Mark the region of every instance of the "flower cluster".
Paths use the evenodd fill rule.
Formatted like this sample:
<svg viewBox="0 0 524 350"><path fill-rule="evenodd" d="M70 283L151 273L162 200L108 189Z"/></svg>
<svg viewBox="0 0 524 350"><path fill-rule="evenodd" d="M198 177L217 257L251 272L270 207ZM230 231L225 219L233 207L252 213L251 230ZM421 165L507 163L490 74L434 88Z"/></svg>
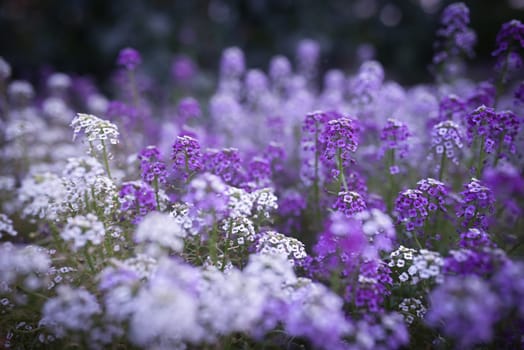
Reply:
<svg viewBox="0 0 524 350"><path fill-rule="evenodd" d="M274 231L268 231L261 234L256 243L256 251L261 254L281 254L287 257L292 265L299 264L300 260L304 259L307 255L305 249L304 244L295 238L289 237Z"/></svg>
<svg viewBox="0 0 524 350"><path fill-rule="evenodd" d="M161 160L161 156L160 152L156 146L148 146L139 153L138 158L140 161L141 176L143 181L151 185L153 185L156 180L157 184L159 183L165 183L167 179L167 172L165 163Z"/></svg>
<svg viewBox="0 0 524 350"><path fill-rule="evenodd" d="M130 216L130 217L134 223L139 223L147 213L156 209L157 205L157 200L153 189L146 183L138 181L131 181L123 184L119 192L120 210Z"/></svg>
<svg viewBox="0 0 524 350"><path fill-rule="evenodd" d="M87 142L89 143L89 152L102 151L106 152L106 139L110 144L114 145L119 143L119 132L117 126L109 121L101 119L93 115L89 114L78 113L71 123L71 126L74 131L74 140L80 132L83 131L87 138Z"/></svg>
<svg viewBox="0 0 524 350"><path fill-rule="evenodd" d="M302 41L297 50L297 66L284 56L273 56L268 71L248 67L246 59L253 54L232 46L223 52L216 89L190 58L178 54L173 61L170 86L160 86L140 68L140 53L127 48L118 56L112 103L90 79L56 72L36 89L28 82L11 80L11 67L0 58L0 323L0 348L105 348L183 349L212 348L330 349L501 348L521 348L524 319L523 210L524 192L521 87L511 84L496 76L479 83L466 76L461 54L471 54L474 41L465 4L449 5L443 13L435 68L444 68L433 82L406 87L388 77L382 65L360 49L358 71L348 74L341 69L320 70L321 50L328 42ZM522 41L519 22L504 26L498 45L498 59L506 59L499 74L509 74ZM68 135L83 136L91 155ZM210 11L221 16L226 9L213 2ZM381 19L394 7L387 5Z"/></svg>
<svg viewBox="0 0 524 350"><path fill-rule="evenodd" d="M465 227L487 229L490 223L489 220L490 215L494 210L494 202L495 200L491 189L483 185L483 183L476 178L472 178L470 182L464 185L464 190L460 193L461 199L457 205L455 211L458 218L462 219L462 226Z"/></svg>
<svg viewBox="0 0 524 350"><path fill-rule="evenodd" d="M474 53L473 48L477 40L475 32L468 27L470 20L468 7L463 3L453 3L444 9L441 19L442 27L436 32L440 39L437 43L437 50L433 58L433 65L440 66L464 55L468 57L472 57Z"/></svg>
<svg viewBox="0 0 524 350"><path fill-rule="evenodd" d="M507 74L512 71L514 71L522 67L522 58L518 51L524 48L524 24L517 20L512 20L503 24L496 38L496 48L492 53L493 56L497 57L497 62L495 66L495 69L502 72L502 80L505 82L507 78Z"/></svg>
<svg viewBox="0 0 524 350"><path fill-rule="evenodd" d="M443 278L441 270L444 264L444 260L439 253L423 249L417 250L400 246L398 249L390 253L390 260L387 265L391 268L400 283L405 283L409 281L409 283L414 285L419 283L422 281L428 281L430 280L437 283L441 283Z"/></svg>
<svg viewBox="0 0 524 350"><path fill-rule="evenodd" d="M203 166L202 159L202 155L199 142L195 139L189 136L178 136L172 146L172 155L174 170L178 173L182 174L182 178L186 179L193 173L202 170Z"/></svg>
<svg viewBox="0 0 524 350"><path fill-rule="evenodd" d="M452 121L444 121L437 124L432 128L431 137L431 143L432 151L429 156L429 161L437 160L436 170L442 174L445 169L445 164L446 160L450 160L454 165L459 165L459 157L464 146L463 143L463 137L461 127L456 123Z"/></svg>
<svg viewBox="0 0 524 350"><path fill-rule="evenodd" d="M68 218L67 223L60 235L64 241L72 241L73 243L72 249L75 251L86 246L88 244L98 245L102 243L106 234L104 224L100 222L96 216L92 214L88 214L84 216L77 216L70 218Z"/></svg>

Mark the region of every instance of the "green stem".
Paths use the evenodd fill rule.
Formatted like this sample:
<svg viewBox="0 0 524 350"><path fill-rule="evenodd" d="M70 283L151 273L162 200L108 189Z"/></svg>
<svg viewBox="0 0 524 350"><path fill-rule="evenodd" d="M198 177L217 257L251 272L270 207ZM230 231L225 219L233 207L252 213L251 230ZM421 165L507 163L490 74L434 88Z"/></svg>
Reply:
<svg viewBox="0 0 524 350"><path fill-rule="evenodd" d="M104 140L101 140L103 155L103 160L105 169L107 174L109 178L111 178L111 174L108 161L108 154L106 146Z"/></svg>
<svg viewBox="0 0 524 350"><path fill-rule="evenodd" d="M155 175L153 182L157 207L157 211L161 212L160 211L160 203L159 192L159 188L158 177Z"/></svg>
<svg viewBox="0 0 524 350"><path fill-rule="evenodd" d="M340 183L343 187L346 192L348 191L348 187L344 173L344 170L341 157L341 150L339 149L337 149L337 163L339 174L339 181Z"/></svg>
<svg viewBox="0 0 524 350"><path fill-rule="evenodd" d="M90 255L88 252L88 248L87 245L83 252L89 267L92 273L95 273L96 271L94 265L94 264Z"/></svg>
<svg viewBox="0 0 524 350"><path fill-rule="evenodd" d="M212 263L216 266L217 260L217 246L216 248L217 240L217 229L215 213L213 211L213 225L208 241L208 248Z"/></svg>
<svg viewBox="0 0 524 350"><path fill-rule="evenodd" d="M479 146L479 153L477 169L476 176L478 179L482 175L482 171L484 158L484 152L485 136L482 136L481 142Z"/></svg>
<svg viewBox="0 0 524 350"><path fill-rule="evenodd" d="M441 156L440 168L439 169L438 180L442 181L445 168L446 162L445 163L446 157L446 155L444 149Z"/></svg>
<svg viewBox="0 0 524 350"><path fill-rule="evenodd" d="M501 134L498 141L499 141L497 149L495 156L493 167L496 167L498 163L500 155L502 150L502 146L504 138L504 134Z"/></svg>

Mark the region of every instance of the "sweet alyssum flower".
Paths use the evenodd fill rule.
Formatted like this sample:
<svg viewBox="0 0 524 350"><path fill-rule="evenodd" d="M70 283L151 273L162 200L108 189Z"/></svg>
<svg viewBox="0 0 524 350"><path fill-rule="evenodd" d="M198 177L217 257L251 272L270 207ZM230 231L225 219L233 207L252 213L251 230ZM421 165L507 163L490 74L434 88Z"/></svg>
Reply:
<svg viewBox="0 0 524 350"><path fill-rule="evenodd" d="M61 231L60 236L66 241L73 241L73 250L76 251L84 247L89 243L95 245L100 245L103 241L106 234L104 224L98 220L96 216L90 213L86 215L80 215L68 218L67 223L63 230Z"/></svg>

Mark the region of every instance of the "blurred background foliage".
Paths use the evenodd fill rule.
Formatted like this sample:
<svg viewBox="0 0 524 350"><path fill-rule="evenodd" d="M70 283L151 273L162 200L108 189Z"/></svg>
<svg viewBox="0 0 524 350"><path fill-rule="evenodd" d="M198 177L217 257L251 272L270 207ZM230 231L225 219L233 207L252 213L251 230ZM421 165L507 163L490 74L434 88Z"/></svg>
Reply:
<svg viewBox="0 0 524 350"><path fill-rule="evenodd" d="M360 58L373 56L383 63L390 78L405 84L429 81L431 76L427 68L433 53L432 47L441 11L450 1L434 0L170 0L137 1L133 0L1 0L0 5L0 53L13 65L15 78L33 79L40 68L47 67L61 71L92 75L100 82L106 81L114 67L117 54L122 47L132 46L143 54L145 70L156 77L167 77L172 59L181 54L191 57L202 71L217 72L220 52L226 47L235 45L245 50L249 67L266 68L271 56L279 53L293 58L297 40L308 37L320 42L322 50L322 68L338 67L350 72L356 69ZM524 12L524 0L473 0L465 2L471 9L471 25L478 35L476 67L491 67L493 63L490 54L494 46L496 34L502 23L514 18L522 19ZM478 74L482 75L482 69L477 69Z"/></svg>

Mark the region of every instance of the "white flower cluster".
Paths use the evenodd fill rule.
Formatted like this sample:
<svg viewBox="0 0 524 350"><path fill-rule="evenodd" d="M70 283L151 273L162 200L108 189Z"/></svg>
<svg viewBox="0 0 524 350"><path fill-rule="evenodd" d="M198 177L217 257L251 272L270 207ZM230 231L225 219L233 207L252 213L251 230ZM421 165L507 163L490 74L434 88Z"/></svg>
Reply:
<svg viewBox="0 0 524 350"><path fill-rule="evenodd" d="M455 164L459 164L459 152L463 147L461 130L459 125L452 121L448 120L439 123L433 127L431 144L435 154L439 156L443 154Z"/></svg>
<svg viewBox="0 0 524 350"><path fill-rule="evenodd" d="M107 140L111 144L119 144L119 132L117 126L109 121L102 119L90 114L78 113L71 123L74 132L73 141L82 130L87 137L90 149L90 152L94 152L93 147L98 151L103 151L106 146L105 141Z"/></svg>
<svg viewBox="0 0 524 350"><path fill-rule="evenodd" d="M419 320L423 319L427 311L427 309L419 298L404 298L399 305L399 308L401 311L407 324L410 325L414 322L415 318Z"/></svg>
<svg viewBox="0 0 524 350"><path fill-rule="evenodd" d="M156 250L166 248L176 252L182 252L184 247L184 240L186 233L173 217L168 214L157 212L151 212L145 216L136 229L134 236L135 242L148 244L150 248Z"/></svg>
<svg viewBox="0 0 524 350"><path fill-rule="evenodd" d="M105 235L105 228L103 223L99 221L95 215L89 213L86 215L78 215L74 217L68 217L66 225L60 234L61 238L67 241L73 241L73 250L75 251L86 246L89 242L95 245L99 245L103 242Z"/></svg>
<svg viewBox="0 0 524 350"><path fill-rule="evenodd" d="M332 333L332 319L336 320L335 338L350 329L344 317L341 298L322 285L307 279L297 279L292 266L285 256L253 254L243 271L233 267L226 273L213 266L195 267L178 260L164 257L159 260L155 270L144 283L140 283L135 273L129 270L126 262L121 263L119 268L107 268L100 277L105 287L104 306L109 318L129 325L129 333L134 344L141 347L160 349L178 349L190 344L215 341L221 337L238 332L260 337L280 323L287 325L286 331L293 337L311 333L311 329L319 329L328 341ZM328 313L331 322L323 322ZM308 327L309 333L303 333L304 327Z"/></svg>
<svg viewBox="0 0 524 350"><path fill-rule="evenodd" d="M185 203L173 203L171 211L169 215L174 218L175 222L186 232L185 236L195 236L199 233L198 229L201 223L201 219L197 216L195 216L190 214L190 205Z"/></svg>
<svg viewBox="0 0 524 350"><path fill-rule="evenodd" d="M93 317L102 311L100 306L96 299L96 297L83 288L75 289L67 285L62 285L57 288L57 295L51 299L47 300L42 309L42 318L38 326L44 326L51 330L57 338L64 338L70 332L83 332L88 333L92 329L94 322Z"/></svg>
<svg viewBox="0 0 524 350"><path fill-rule="evenodd" d="M396 233L394 223L390 216L378 209L374 208L368 210L357 212L359 213L354 214L354 218L362 222L362 229L368 240L372 244L379 250L390 251L392 250L392 245L396 238Z"/></svg>
<svg viewBox="0 0 524 350"><path fill-rule="evenodd" d="M278 209L278 199L271 188L264 188L255 191L251 194L253 198L253 209L254 213L253 218L256 221L265 220L269 220L271 214L274 210Z"/></svg>
<svg viewBox="0 0 524 350"><path fill-rule="evenodd" d="M18 202L23 207L22 216L25 217L45 219L52 221L57 220L60 213L64 210L63 205L67 194L62 182L61 178L54 174L49 173L36 174L30 175L23 180L21 186L18 191Z"/></svg>
<svg viewBox="0 0 524 350"><path fill-rule="evenodd" d="M402 283L409 282L414 285L423 280L431 280L437 283L441 283L443 280L443 276L441 273L442 266L444 265L444 260L439 253L425 249L416 250L411 248L407 248L401 245L398 249L390 253L390 260L388 265L398 276L398 280Z"/></svg>
<svg viewBox="0 0 524 350"><path fill-rule="evenodd" d="M48 272L51 262L47 251L43 248L31 245L25 246L16 246L8 242L0 244L0 285L5 284L4 287L9 288L10 285L20 279L24 287L33 290L39 288L44 285L45 274Z"/></svg>
<svg viewBox="0 0 524 350"><path fill-rule="evenodd" d="M68 159L62 174L62 180L67 193L67 202L71 209L77 212L86 209L92 209L93 206L97 208L102 209L105 215L109 215L114 209L116 204L115 200L117 195L116 186L110 178L106 176L103 166L94 157L75 157Z"/></svg>
<svg viewBox="0 0 524 350"><path fill-rule="evenodd" d="M248 242L253 242L255 239L255 229L252 221L245 217L238 217L234 218L225 219L221 227L229 239L234 239L238 245L244 245Z"/></svg>
<svg viewBox="0 0 524 350"><path fill-rule="evenodd" d="M252 194L242 189L231 186L227 189L226 193L228 197L228 205L229 217L233 218L242 217L249 217L252 215L253 201L254 199Z"/></svg>
<svg viewBox="0 0 524 350"><path fill-rule="evenodd" d="M0 239L2 238L3 234L6 234L12 236L16 236L17 234L16 230L14 229L12 220L6 215L2 213L0 213Z"/></svg>
<svg viewBox="0 0 524 350"><path fill-rule="evenodd" d="M288 261L293 265L300 260L305 258L307 255L304 244L296 238L286 236L280 233L273 231L269 231L262 233L256 245L256 251L261 254L278 255L282 254L287 257Z"/></svg>

